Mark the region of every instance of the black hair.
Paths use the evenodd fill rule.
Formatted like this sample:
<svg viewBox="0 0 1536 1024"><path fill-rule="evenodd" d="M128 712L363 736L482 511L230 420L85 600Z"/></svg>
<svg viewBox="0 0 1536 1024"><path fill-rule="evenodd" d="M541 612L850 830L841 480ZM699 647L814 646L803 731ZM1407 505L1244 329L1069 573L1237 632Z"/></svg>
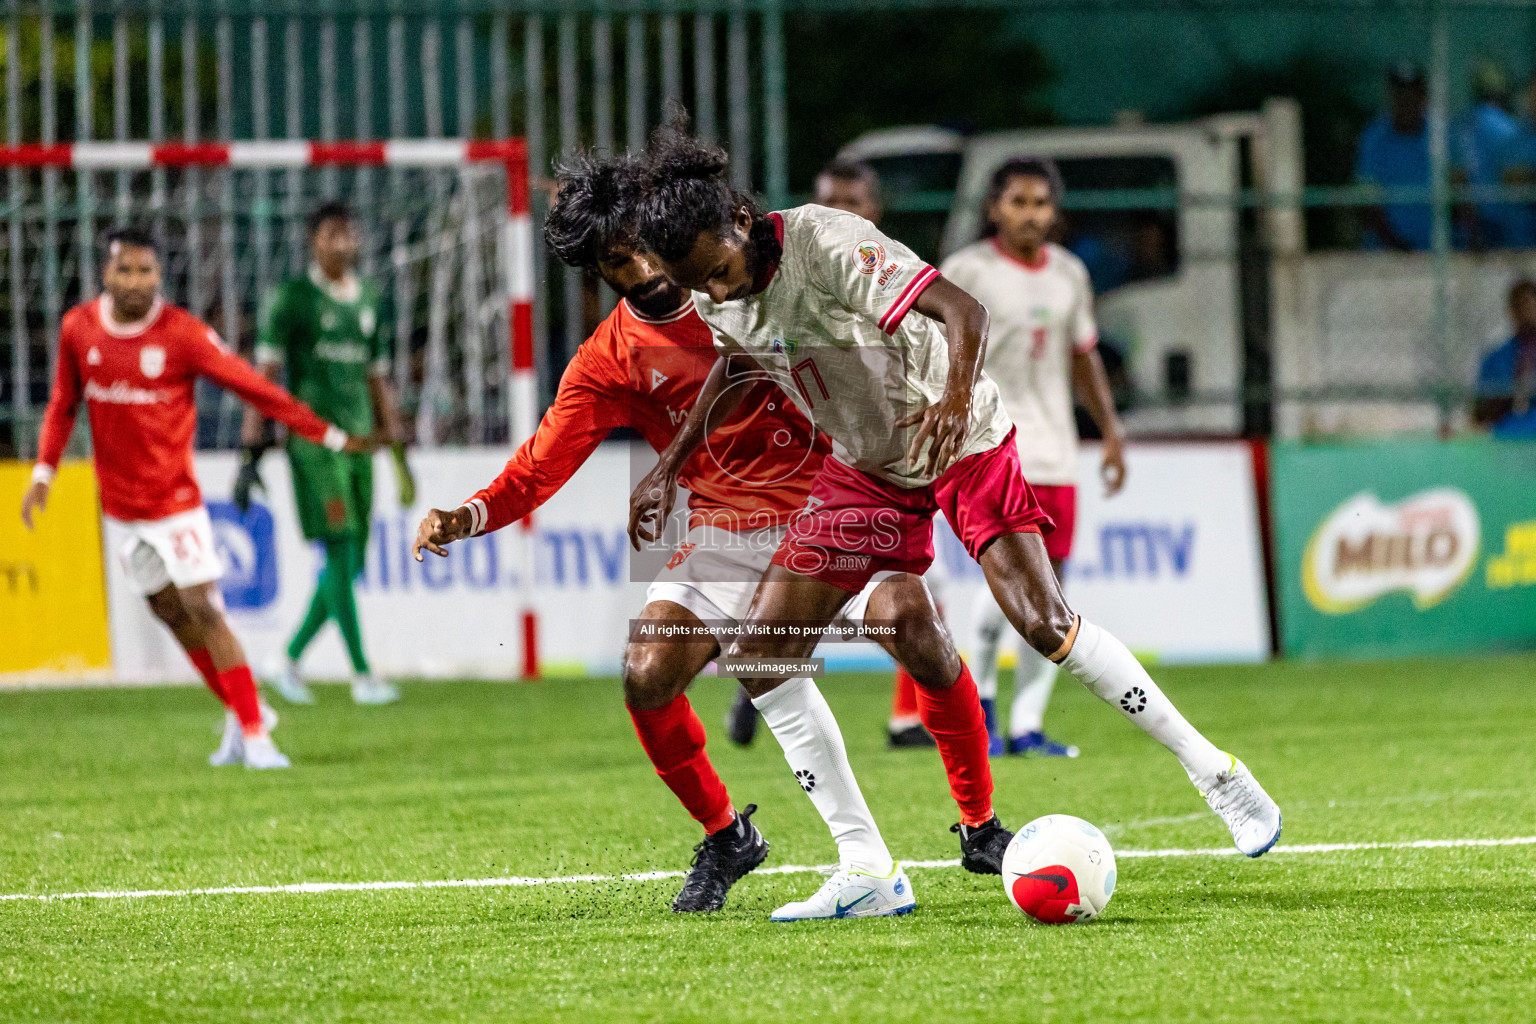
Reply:
<svg viewBox="0 0 1536 1024"><path fill-rule="evenodd" d="M591 269L612 246L636 242L635 209L640 191L640 170L635 161L627 156L602 161L589 153L579 153L556 166L558 196L545 219L544 234L546 243L557 258L570 266Z"/></svg>
<svg viewBox="0 0 1536 1024"><path fill-rule="evenodd" d="M125 225L109 229L103 237L104 247L109 258L113 246L117 244L139 248L147 248L154 252L158 261L159 255L158 248L154 239L150 232L140 227Z"/></svg>
<svg viewBox="0 0 1536 1024"><path fill-rule="evenodd" d="M1032 177L1047 181L1052 204L1059 207L1064 189L1059 170L1054 161L1046 157L1012 157L997 168L992 175L983 205L983 238L997 234L997 227L990 219L988 212L1003 195L1012 179L1018 177Z"/></svg>
<svg viewBox="0 0 1536 1024"><path fill-rule="evenodd" d="M1508 292L1508 301L1512 307L1521 294L1527 292L1536 294L1536 282L1529 278L1520 278L1513 283Z"/></svg>
<svg viewBox="0 0 1536 1024"><path fill-rule="evenodd" d="M344 203L335 200L323 202L313 209L306 218L307 232L312 237L324 223L330 220L337 219L350 223L353 219L352 211L350 207Z"/></svg>
<svg viewBox="0 0 1536 1024"><path fill-rule="evenodd" d="M724 150L701 142L689 133L685 113L676 108L666 122L653 132L643 167L644 190L637 211L637 227L642 245L665 261L676 262L688 256L701 233L710 232L723 235L730 231L738 211L745 208L752 218L750 255L756 266L777 262L782 252L770 221L748 194L732 188L724 175L729 162Z"/></svg>
<svg viewBox="0 0 1536 1024"><path fill-rule="evenodd" d="M878 174L872 166L866 162L838 159L828 164L817 173L817 178L826 177L835 180L865 184L870 190L873 197L878 200L881 193L881 186Z"/></svg>

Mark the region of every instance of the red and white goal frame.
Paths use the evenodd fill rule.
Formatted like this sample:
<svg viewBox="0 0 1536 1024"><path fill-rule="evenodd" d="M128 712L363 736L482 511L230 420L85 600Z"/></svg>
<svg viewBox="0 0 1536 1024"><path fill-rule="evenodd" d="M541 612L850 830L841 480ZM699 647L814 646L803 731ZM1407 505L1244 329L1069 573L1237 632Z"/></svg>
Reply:
<svg viewBox="0 0 1536 1024"><path fill-rule="evenodd" d="M319 167L449 169L472 164L501 164L506 171L507 200L505 288L509 303L510 378L508 392L508 429L513 450L534 433L539 416L533 321L534 281L534 243L530 209L530 178L526 143L522 138L500 140L420 139L361 141L266 140L194 143L125 141L102 141L50 144L0 145L0 168L60 169L100 172L184 168L279 170ZM532 600L533 553L531 516L519 523L523 552L523 585L520 589L521 665L524 679L539 676L537 613Z"/></svg>

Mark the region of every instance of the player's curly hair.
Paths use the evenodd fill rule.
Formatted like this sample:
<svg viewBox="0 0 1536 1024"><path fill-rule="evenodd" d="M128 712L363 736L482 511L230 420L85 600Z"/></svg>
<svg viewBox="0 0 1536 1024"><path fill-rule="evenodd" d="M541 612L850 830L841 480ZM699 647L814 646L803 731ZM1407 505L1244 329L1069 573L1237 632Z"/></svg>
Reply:
<svg viewBox="0 0 1536 1024"><path fill-rule="evenodd" d="M544 235L546 243L557 258L568 265L585 269L596 268L602 255L615 245L633 244L635 240L634 211L640 188L640 170L633 158L621 157L603 160L589 153L578 153L556 165L557 198L546 217Z"/></svg>
<svg viewBox="0 0 1536 1024"><path fill-rule="evenodd" d="M756 257L778 258L778 246L771 224L750 195L732 188L725 177L729 159L723 149L703 143L690 133L686 114L675 106L666 122L653 132L644 162L644 190L637 209L637 223L641 245L667 262L682 260L691 251L699 235L706 232L722 234L730 230L738 210L747 209L753 218L752 237ZM773 251L764 252L765 245Z"/></svg>
<svg viewBox="0 0 1536 1024"><path fill-rule="evenodd" d="M1025 156L1011 158L998 167L991 176L987 193L982 205L983 237L991 237L997 233L997 227L991 220L988 212L1002 196L1014 177L1034 177L1045 181L1048 185L1052 203L1059 207L1062 199L1064 188L1059 170L1054 161L1048 158Z"/></svg>

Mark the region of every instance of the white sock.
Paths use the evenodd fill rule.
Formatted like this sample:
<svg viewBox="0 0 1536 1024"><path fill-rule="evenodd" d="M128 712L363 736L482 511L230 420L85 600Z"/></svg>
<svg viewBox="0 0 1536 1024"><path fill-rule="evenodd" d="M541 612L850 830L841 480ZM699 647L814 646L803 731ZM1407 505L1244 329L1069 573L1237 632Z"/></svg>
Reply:
<svg viewBox="0 0 1536 1024"><path fill-rule="evenodd" d="M782 747L789 766L827 824L838 847L841 864L845 868L885 878L895 866L851 769L840 729L826 701L811 678L795 678L752 701Z"/></svg>
<svg viewBox="0 0 1536 1024"><path fill-rule="evenodd" d="M1231 767L1231 758L1213 745L1188 723L1122 643L1106 631L1081 618L1079 630L1072 649L1061 665L1095 694L1121 711L1123 715L1169 749L1178 759L1197 788L1204 792L1214 784L1217 774Z"/></svg>
<svg viewBox="0 0 1536 1024"><path fill-rule="evenodd" d="M978 592L973 609L973 616L976 639L969 665L981 699L995 699L997 692L998 661L1005 630L1011 631L1011 627L988 587L982 586Z"/></svg>
<svg viewBox="0 0 1536 1024"><path fill-rule="evenodd" d="M1042 730L1044 714L1054 688L1058 667L1026 644L1020 644L1015 674L1015 696L1011 707L1009 736L1016 737Z"/></svg>

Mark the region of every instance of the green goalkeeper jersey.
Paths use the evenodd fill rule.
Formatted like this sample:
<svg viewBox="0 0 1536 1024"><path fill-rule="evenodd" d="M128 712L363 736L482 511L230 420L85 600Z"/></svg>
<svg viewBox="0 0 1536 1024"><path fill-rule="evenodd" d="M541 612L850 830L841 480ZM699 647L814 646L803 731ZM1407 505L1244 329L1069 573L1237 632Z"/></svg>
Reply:
<svg viewBox="0 0 1536 1024"><path fill-rule="evenodd" d="M374 426L369 384L370 373L387 373L390 359L380 332L379 297L374 285L351 274L342 283L331 282L313 265L306 276L288 279L271 291L262 316L256 353L258 362L280 362L286 367L288 389L321 416L352 435L368 435Z"/></svg>

